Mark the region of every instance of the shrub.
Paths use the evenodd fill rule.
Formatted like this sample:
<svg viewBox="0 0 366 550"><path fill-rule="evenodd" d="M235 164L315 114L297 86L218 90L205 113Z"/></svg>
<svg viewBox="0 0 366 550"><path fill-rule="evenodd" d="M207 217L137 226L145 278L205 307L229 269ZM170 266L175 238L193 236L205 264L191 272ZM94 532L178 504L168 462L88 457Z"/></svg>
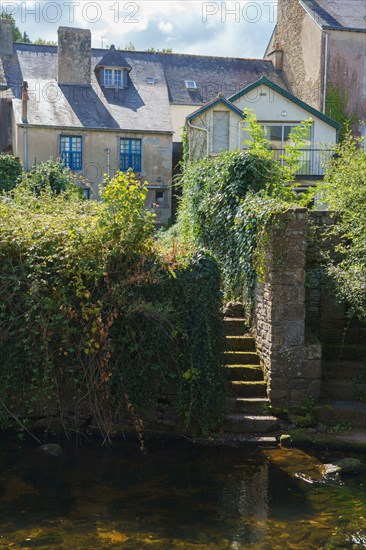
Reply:
<svg viewBox="0 0 366 550"><path fill-rule="evenodd" d="M1 356L0 397L4 412L21 410L23 416L35 416L42 407L42 414L60 416L62 409L62 391L67 387L78 412L87 405L106 440L110 437L110 426L132 418L139 427L139 415L144 416L157 399L159 387L173 381L178 389L177 409L188 425L194 423L206 432L217 426L223 411L223 393L220 375L220 355L222 343L221 298L217 265L211 257L204 255L163 256L156 250L153 237L153 217L144 207L146 191L131 174L120 174L106 185L103 191L104 202L85 201L66 192L54 194L48 185L34 193L32 185L15 188L11 201L0 202L0 349Z"/></svg>
<svg viewBox="0 0 366 550"><path fill-rule="evenodd" d="M17 184L21 176L23 171L23 167L21 161L15 157L11 155L0 155L0 193L11 191Z"/></svg>
<svg viewBox="0 0 366 550"><path fill-rule="evenodd" d="M81 186L82 180L67 168L60 162L50 160L39 164L23 174L22 185L29 186L32 190L38 194L49 186L53 193L58 194L66 190L76 192L81 197L83 197L83 192Z"/></svg>
<svg viewBox="0 0 366 550"><path fill-rule="evenodd" d="M366 320L366 151L363 146L363 142L348 133L343 141L335 150L336 155L326 171L325 178L326 184L321 187L321 191L324 196L329 208L336 213L334 231L340 244L335 248L339 254L328 262L328 273L335 282L339 297L346 300L355 314L362 319Z"/></svg>

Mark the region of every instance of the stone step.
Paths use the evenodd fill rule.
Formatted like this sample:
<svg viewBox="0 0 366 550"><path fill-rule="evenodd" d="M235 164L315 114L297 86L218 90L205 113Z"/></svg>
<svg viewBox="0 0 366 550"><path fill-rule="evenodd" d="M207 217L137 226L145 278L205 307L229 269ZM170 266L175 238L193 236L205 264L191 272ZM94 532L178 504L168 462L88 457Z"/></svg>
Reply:
<svg viewBox="0 0 366 550"><path fill-rule="evenodd" d="M256 351L254 338L250 336L226 336L226 347L227 351L247 351L254 352Z"/></svg>
<svg viewBox="0 0 366 550"><path fill-rule="evenodd" d="M354 401L348 401L344 400L334 401L321 401L319 406L318 413L319 422L333 426L343 424L350 424L354 428L362 428L366 431L366 403Z"/></svg>
<svg viewBox="0 0 366 550"><path fill-rule="evenodd" d="M322 371L323 379L350 379L360 377L365 377L366 381L366 363L358 361L338 361L335 360L331 361L322 361Z"/></svg>
<svg viewBox="0 0 366 550"><path fill-rule="evenodd" d="M234 433L266 433L276 431L279 427L279 420L272 416L261 416L241 414L231 414L226 416L223 426L224 431Z"/></svg>
<svg viewBox="0 0 366 550"><path fill-rule="evenodd" d="M353 401L357 401L359 397L366 394L366 383L362 383L350 382L349 379L335 379L333 380L327 380L322 382L321 393L321 398L324 399L340 400Z"/></svg>
<svg viewBox="0 0 366 550"><path fill-rule="evenodd" d="M346 344L344 345L332 345L324 346L322 351L323 359L326 361L337 360L354 361L362 361L366 360L366 345L354 345Z"/></svg>
<svg viewBox="0 0 366 550"><path fill-rule="evenodd" d="M257 365L228 365L224 367L225 376L228 380L247 381L263 381L263 374L261 368Z"/></svg>
<svg viewBox="0 0 366 550"><path fill-rule="evenodd" d="M224 318L224 324L225 334L229 336L231 335L234 336L242 336L247 333L248 333L248 329L244 319L242 318Z"/></svg>
<svg viewBox="0 0 366 550"><path fill-rule="evenodd" d="M228 351L224 353L223 362L224 365L237 365L241 364L246 365L248 364L253 365L259 365L259 356L254 352L242 352Z"/></svg>
<svg viewBox="0 0 366 550"><path fill-rule="evenodd" d="M240 413L252 415L259 415L264 414L266 410L268 411L270 403L267 398L254 397L244 398L238 398L232 397L226 399L226 405L228 413Z"/></svg>
<svg viewBox="0 0 366 550"><path fill-rule="evenodd" d="M266 383L263 381L245 381L247 382L239 381L231 381L226 383L228 392L228 396L245 397L266 397Z"/></svg>

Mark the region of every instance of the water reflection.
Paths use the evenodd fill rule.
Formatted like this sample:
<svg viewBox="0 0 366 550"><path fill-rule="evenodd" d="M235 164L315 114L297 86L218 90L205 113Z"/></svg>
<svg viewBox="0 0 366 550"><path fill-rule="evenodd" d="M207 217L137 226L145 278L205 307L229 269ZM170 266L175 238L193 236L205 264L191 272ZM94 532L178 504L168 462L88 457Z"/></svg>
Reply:
<svg viewBox="0 0 366 550"><path fill-rule="evenodd" d="M304 548L325 548L331 543L341 544L343 548L362 547L365 535L361 518L366 518L363 477L327 486L310 486L294 476L297 471L316 477L319 459L301 451L201 448L179 443L150 446L148 455L142 455L134 445L121 445L107 452L97 446L69 449L61 459L45 455L35 448L8 441L0 450L0 548L57 548L64 550L83 548L141 549L145 548L221 550Z"/></svg>

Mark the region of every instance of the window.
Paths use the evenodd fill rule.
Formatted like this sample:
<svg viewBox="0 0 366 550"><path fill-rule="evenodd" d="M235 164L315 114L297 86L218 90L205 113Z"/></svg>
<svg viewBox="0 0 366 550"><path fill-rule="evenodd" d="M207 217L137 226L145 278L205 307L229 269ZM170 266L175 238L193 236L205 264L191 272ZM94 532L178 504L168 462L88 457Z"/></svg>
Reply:
<svg viewBox="0 0 366 550"><path fill-rule="evenodd" d="M277 150L283 150L284 146L289 140L289 135L293 129L301 124L301 121L297 124L289 125L282 124L272 125L265 125L264 128L266 134L266 138L271 142L272 149ZM311 130L309 130L309 134L308 138L304 142L303 149L309 148L311 145Z"/></svg>
<svg viewBox="0 0 366 550"><path fill-rule="evenodd" d="M125 86L125 81L124 83L125 78L122 74L122 69L104 69L104 86L107 87L116 87L120 88Z"/></svg>
<svg viewBox="0 0 366 550"><path fill-rule="evenodd" d="M142 144L141 139L135 139L121 138L120 143L120 170L125 171L131 169L135 172L141 172L141 154Z"/></svg>
<svg viewBox="0 0 366 550"><path fill-rule="evenodd" d="M165 207L166 205L166 194L164 190L158 190L156 191L155 192L155 200L154 202L161 207Z"/></svg>
<svg viewBox="0 0 366 550"><path fill-rule="evenodd" d="M213 152L218 153L229 149L229 129L230 113L227 111L213 111Z"/></svg>
<svg viewBox="0 0 366 550"><path fill-rule="evenodd" d="M61 160L64 164L72 170L82 170L82 138L79 136L60 136L60 154Z"/></svg>
<svg viewBox="0 0 366 550"><path fill-rule="evenodd" d="M196 90L197 88L196 82L193 80L186 80L185 83L187 89L190 90Z"/></svg>

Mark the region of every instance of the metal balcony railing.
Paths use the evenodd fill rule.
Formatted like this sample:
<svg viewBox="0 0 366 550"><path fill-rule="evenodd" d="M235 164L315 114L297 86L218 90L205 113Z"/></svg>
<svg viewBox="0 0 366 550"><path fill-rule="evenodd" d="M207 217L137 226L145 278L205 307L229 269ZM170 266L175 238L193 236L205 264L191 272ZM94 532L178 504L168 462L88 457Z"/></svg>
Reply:
<svg viewBox="0 0 366 550"><path fill-rule="evenodd" d="M300 160L300 167L295 176L301 176L303 177L308 176L319 177L324 176L326 165L332 157L334 153L334 151L327 149L307 149L300 149L302 154ZM273 149L275 159L284 164L286 163L286 151L283 149Z"/></svg>

